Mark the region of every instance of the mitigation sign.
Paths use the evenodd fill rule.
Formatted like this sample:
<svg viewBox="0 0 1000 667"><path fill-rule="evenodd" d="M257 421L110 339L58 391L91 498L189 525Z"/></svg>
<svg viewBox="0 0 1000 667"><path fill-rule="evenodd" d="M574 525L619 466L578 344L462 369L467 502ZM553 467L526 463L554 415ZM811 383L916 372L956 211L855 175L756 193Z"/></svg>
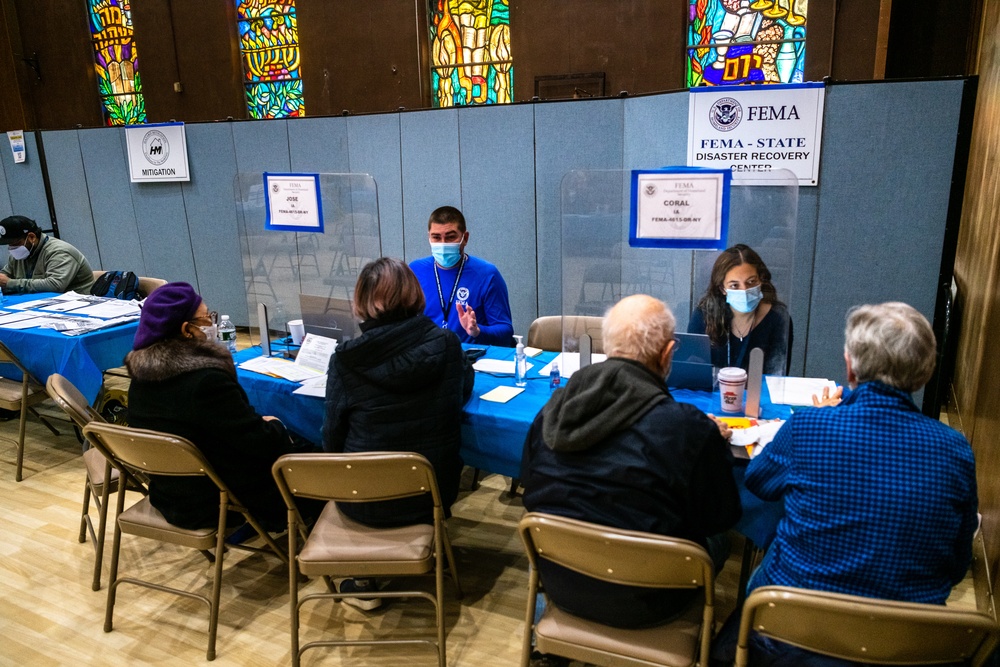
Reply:
<svg viewBox="0 0 1000 667"><path fill-rule="evenodd" d="M126 136L131 182L167 182L190 181L186 143L185 127L183 123L166 123L135 126L125 128Z"/></svg>
<svg viewBox="0 0 1000 667"><path fill-rule="evenodd" d="M744 184L773 185L773 180L766 179L766 173L779 169L787 169L796 175L800 186L815 186L818 182L825 88L823 83L693 88L689 91L689 109L688 165L713 168L731 169L734 177ZM754 175L762 176L755 183Z"/></svg>

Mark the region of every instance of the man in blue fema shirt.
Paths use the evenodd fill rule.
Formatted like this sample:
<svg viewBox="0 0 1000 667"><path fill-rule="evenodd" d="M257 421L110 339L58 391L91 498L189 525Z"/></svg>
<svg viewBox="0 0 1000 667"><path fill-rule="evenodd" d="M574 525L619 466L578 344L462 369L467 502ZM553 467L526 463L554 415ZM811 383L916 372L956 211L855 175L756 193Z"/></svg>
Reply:
<svg viewBox="0 0 1000 667"><path fill-rule="evenodd" d="M963 579L972 558L972 538L977 525L977 489L973 452L965 437L937 420L924 416L912 401L910 394L922 388L933 374L936 356L935 336L927 319L911 306L897 302L857 307L848 314L845 335L845 355L848 384L854 390L837 406L797 411L746 469L745 488L765 500L784 502L785 516L778 525L777 534L749 584L749 590L768 585L787 586L905 602L944 604L953 586ZM750 665L840 665L844 662L816 655L754 634L750 642ZM717 639L712 664L730 664L738 619L730 620Z"/></svg>
<svg viewBox="0 0 1000 667"><path fill-rule="evenodd" d="M463 343L509 346L513 344L513 329L507 287L499 271L493 264L464 253L469 238L464 215L456 207L444 206L437 209L431 214L428 225L428 234L432 256L413 261L410 266L420 283L426 298L425 315L440 326L454 331Z"/></svg>

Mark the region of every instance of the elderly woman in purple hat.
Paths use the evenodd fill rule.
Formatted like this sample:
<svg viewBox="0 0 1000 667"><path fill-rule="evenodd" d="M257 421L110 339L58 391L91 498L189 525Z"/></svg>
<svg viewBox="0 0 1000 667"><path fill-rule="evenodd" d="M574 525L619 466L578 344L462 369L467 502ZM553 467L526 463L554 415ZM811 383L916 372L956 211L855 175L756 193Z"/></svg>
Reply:
<svg viewBox="0 0 1000 667"><path fill-rule="evenodd" d="M271 474L271 465L281 455L291 450L290 439L280 421L273 417L262 417L255 412L237 381L234 361L227 349L208 337L213 325L207 306L191 285L177 281L154 290L144 302L133 349L124 360L132 378L129 394L129 425L181 436L196 444L236 496L271 531L279 531L287 524L285 507ZM218 520L218 491L206 478L157 477L150 483L150 501L172 524L191 529L215 526Z"/></svg>

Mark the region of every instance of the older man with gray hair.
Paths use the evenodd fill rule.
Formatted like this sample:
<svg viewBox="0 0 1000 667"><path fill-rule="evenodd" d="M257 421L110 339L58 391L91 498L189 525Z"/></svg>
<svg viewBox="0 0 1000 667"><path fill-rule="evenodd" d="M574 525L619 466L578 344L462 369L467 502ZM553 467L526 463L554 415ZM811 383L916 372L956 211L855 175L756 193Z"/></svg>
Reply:
<svg viewBox="0 0 1000 667"><path fill-rule="evenodd" d="M747 468L745 487L765 500L783 501L785 512L775 538L748 587L782 585L900 601L943 604L970 564L972 537L977 525L977 493L973 452L963 436L940 422L922 415L909 395L926 385L934 370L936 350L934 334L926 318L908 304L895 302L857 307L847 315L845 354L847 380L853 391L839 406L797 411ZM781 656L785 664L825 664L821 658L799 655L801 650L756 636L750 652L767 663Z"/></svg>
<svg viewBox="0 0 1000 667"><path fill-rule="evenodd" d="M608 312L603 327L603 343L609 359L574 373L564 389L557 390L536 418L526 440L523 476L525 508L616 527L689 539L708 547L716 561L724 561L728 551L711 538L733 526L740 517L740 501L731 468L732 459L721 426L692 405L675 402L665 384L675 346L673 314L663 302L643 294L624 298ZM628 587L597 581L541 559L538 570L550 600L566 612L608 625L627 628L648 627L666 622L691 602L696 592Z"/></svg>

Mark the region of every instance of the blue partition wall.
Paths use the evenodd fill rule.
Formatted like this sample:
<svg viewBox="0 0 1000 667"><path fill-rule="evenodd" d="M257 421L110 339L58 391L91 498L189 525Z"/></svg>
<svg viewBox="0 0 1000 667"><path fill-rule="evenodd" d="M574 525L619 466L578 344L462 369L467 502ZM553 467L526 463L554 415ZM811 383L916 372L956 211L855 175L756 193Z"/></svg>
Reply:
<svg viewBox="0 0 1000 667"><path fill-rule="evenodd" d="M247 324L239 233L233 197L233 179L240 172L286 171L370 173L376 181L383 253L411 260L427 254L426 225L430 211L447 203L464 209L470 227L470 252L498 264L509 286L516 331L525 333L534 316L557 314L560 308L560 184L566 172L579 169L625 170L683 164L686 157L688 93L678 92L647 97L419 111L341 118L308 118L291 121L207 123L186 126L192 182L183 184L130 184L121 128L43 132L50 181L62 237L82 249L97 269L128 268L146 275L193 282L214 307L231 315L238 324ZM909 302L932 317L963 88L962 80L836 85L827 88L820 186L800 189L791 313L796 325L791 371L843 380L842 349L843 313L856 303L896 299ZM16 166L7 150L0 159L6 189L0 187L0 214L23 213L46 222L48 213L34 135L27 135L28 162Z"/></svg>

